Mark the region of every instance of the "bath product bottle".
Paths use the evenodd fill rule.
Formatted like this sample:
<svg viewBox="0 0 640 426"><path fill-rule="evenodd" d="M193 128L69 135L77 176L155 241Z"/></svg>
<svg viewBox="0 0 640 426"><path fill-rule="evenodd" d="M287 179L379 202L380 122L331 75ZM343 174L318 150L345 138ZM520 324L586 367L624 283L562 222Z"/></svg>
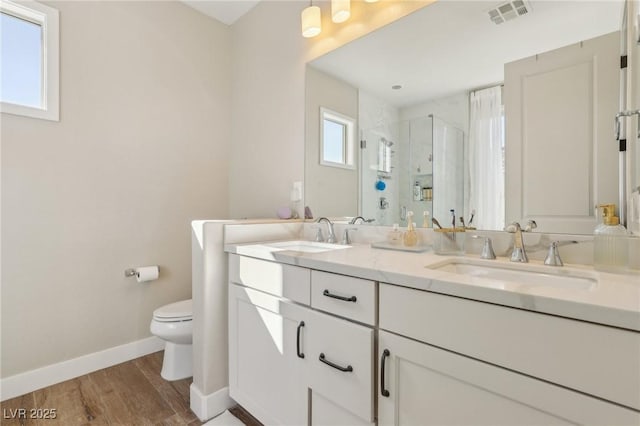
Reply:
<svg viewBox="0 0 640 426"><path fill-rule="evenodd" d="M422 192L421 187L418 181L416 181L414 186L413 187L413 200L416 201L421 201L422 199Z"/></svg>
<svg viewBox="0 0 640 426"><path fill-rule="evenodd" d="M417 232L415 231L415 227L413 221L413 212L411 210L407 214L407 221L408 225L406 230L403 235L403 241L404 245L408 247L412 247L416 245L418 240Z"/></svg>
<svg viewBox="0 0 640 426"><path fill-rule="evenodd" d="M393 229L388 233L387 238L387 242L392 245L400 245L402 242L402 233L399 229L399 225L397 223L393 224Z"/></svg>
<svg viewBox="0 0 640 426"><path fill-rule="evenodd" d="M628 234L624 226L619 224L619 218L614 215L615 208L603 208L603 224L595 228L594 235L594 265L595 269L608 272L625 272L628 268L628 242L627 238Z"/></svg>
<svg viewBox="0 0 640 426"><path fill-rule="evenodd" d="M427 210L426 209L423 213L423 227L425 228L429 228L431 225L430 212Z"/></svg>

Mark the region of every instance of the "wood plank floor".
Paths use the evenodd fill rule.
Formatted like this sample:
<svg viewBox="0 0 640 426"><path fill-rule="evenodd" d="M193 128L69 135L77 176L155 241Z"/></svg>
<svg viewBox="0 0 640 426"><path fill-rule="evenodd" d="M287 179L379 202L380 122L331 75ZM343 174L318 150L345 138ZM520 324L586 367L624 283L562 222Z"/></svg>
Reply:
<svg viewBox="0 0 640 426"><path fill-rule="evenodd" d="M192 425L203 425L189 407L189 389L191 378L170 382L161 378L160 374L163 352L158 352L131 361L101 370L18 397L0 403L0 422L3 426L24 425L61 425L65 426L82 425ZM256 425L250 418L242 418L243 410L238 407L230 411L247 424ZM55 418L40 418L47 414L52 417L51 410L55 410Z"/></svg>

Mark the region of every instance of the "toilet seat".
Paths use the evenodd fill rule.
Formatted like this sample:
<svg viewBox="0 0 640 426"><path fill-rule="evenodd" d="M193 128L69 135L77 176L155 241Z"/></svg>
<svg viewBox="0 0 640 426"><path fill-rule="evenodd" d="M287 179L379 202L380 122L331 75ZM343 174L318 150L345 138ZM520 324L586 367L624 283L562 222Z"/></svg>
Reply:
<svg viewBox="0 0 640 426"><path fill-rule="evenodd" d="M192 314L192 299L181 301L162 306L153 312L153 320L160 322L179 322L190 321L193 319Z"/></svg>

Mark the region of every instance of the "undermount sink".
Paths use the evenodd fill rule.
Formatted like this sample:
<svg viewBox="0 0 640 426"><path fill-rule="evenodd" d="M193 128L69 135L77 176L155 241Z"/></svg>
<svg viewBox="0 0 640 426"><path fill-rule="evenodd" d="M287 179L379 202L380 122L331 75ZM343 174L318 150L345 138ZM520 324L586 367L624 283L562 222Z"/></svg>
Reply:
<svg viewBox="0 0 640 426"><path fill-rule="evenodd" d="M301 241L290 241L271 243L266 243L263 245L280 250L296 251L300 252L315 253L324 252L334 250L349 248L349 245L343 245L321 242L305 241L299 240Z"/></svg>
<svg viewBox="0 0 640 426"><path fill-rule="evenodd" d="M596 286L597 280L585 273L563 269L556 269L552 267L523 264L489 264L469 260L455 259L427 267L431 269L468 276L494 280L505 281L516 284L522 285L551 287L567 289L590 290Z"/></svg>

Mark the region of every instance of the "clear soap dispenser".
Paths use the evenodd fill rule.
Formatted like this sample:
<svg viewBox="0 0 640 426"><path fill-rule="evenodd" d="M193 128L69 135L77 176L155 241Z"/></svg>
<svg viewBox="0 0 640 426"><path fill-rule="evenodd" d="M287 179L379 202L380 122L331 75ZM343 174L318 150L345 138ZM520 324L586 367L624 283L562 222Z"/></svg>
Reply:
<svg viewBox="0 0 640 426"><path fill-rule="evenodd" d="M619 223L619 219L615 214L615 205L611 204L597 206L603 209L603 223L598 225L594 231L594 265L595 269L609 272L625 272L628 268L628 251L627 230Z"/></svg>
<svg viewBox="0 0 640 426"><path fill-rule="evenodd" d="M402 242L402 233L399 229L399 225L395 222L392 229L388 234L387 238L387 242L392 245L400 245Z"/></svg>

